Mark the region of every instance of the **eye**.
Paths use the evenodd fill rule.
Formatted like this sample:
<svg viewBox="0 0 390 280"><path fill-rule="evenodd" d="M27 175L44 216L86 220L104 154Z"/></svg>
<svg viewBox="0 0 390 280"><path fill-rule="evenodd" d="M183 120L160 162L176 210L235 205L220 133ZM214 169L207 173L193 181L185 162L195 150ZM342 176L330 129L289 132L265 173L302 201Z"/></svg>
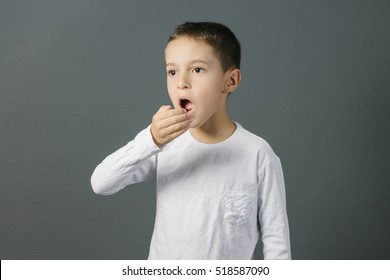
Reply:
<svg viewBox="0 0 390 280"><path fill-rule="evenodd" d="M196 67L192 70L196 73L199 73L204 72L204 69L200 67Z"/></svg>
<svg viewBox="0 0 390 280"><path fill-rule="evenodd" d="M167 72L168 76L174 76L176 73L176 71L172 69L173 70L168 70Z"/></svg>

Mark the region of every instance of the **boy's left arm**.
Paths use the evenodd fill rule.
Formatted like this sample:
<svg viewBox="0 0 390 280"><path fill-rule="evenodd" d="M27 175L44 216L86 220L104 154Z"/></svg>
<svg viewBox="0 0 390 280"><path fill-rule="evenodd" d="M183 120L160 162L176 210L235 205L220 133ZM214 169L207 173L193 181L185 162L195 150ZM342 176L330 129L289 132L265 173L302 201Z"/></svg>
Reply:
<svg viewBox="0 0 390 280"><path fill-rule="evenodd" d="M276 157L267 162L260 171L259 175L261 179L259 194L259 206L258 217L261 228L261 233L263 245L263 251L264 259L291 259L290 241L288 220L286 208L286 197L284 180L282 168L279 158Z"/></svg>

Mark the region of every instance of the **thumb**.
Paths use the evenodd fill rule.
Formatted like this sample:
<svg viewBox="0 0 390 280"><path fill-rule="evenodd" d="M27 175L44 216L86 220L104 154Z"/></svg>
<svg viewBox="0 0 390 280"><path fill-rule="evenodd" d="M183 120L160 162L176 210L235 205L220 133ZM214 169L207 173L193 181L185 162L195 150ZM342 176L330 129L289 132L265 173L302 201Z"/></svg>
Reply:
<svg viewBox="0 0 390 280"><path fill-rule="evenodd" d="M163 107L162 105L158 111L158 112L167 111L165 110L170 110L171 108L171 106L169 105L163 105Z"/></svg>

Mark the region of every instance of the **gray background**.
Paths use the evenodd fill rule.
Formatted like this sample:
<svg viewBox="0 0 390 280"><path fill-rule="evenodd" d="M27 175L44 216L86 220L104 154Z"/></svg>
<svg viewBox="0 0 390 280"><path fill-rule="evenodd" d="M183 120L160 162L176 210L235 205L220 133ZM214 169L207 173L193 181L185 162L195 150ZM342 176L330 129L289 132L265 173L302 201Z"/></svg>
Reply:
<svg viewBox="0 0 390 280"><path fill-rule="evenodd" d="M0 259L146 259L154 221L155 205L154 181L129 187L117 194L106 197L94 195L89 180L95 166L106 156L132 139L136 133L148 125L154 112L163 104L169 103L165 81L163 52L167 38L175 25L187 20L203 20L218 21L230 26L241 42L243 50L242 68L243 78L240 88L230 97L229 108L232 118L268 141L282 160L286 181L293 259L390 259L389 190L390 115L389 100L390 78L390 1L82 1L8 1L0 0L0 227ZM261 248L257 249L257 257L261 259Z"/></svg>

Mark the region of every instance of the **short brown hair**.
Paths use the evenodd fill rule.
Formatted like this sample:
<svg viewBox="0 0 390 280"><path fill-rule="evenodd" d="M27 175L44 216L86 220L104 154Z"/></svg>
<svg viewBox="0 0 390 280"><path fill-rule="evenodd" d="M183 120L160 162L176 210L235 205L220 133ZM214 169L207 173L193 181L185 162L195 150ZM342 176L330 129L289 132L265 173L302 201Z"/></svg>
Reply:
<svg viewBox="0 0 390 280"><path fill-rule="evenodd" d="M212 47L216 55L220 61L222 67L225 72L233 68L240 69L241 51L240 43L232 31L227 27L219 23L211 22L185 22L175 28L168 40L168 43L180 37L189 37L194 39L203 41Z"/></svg>

